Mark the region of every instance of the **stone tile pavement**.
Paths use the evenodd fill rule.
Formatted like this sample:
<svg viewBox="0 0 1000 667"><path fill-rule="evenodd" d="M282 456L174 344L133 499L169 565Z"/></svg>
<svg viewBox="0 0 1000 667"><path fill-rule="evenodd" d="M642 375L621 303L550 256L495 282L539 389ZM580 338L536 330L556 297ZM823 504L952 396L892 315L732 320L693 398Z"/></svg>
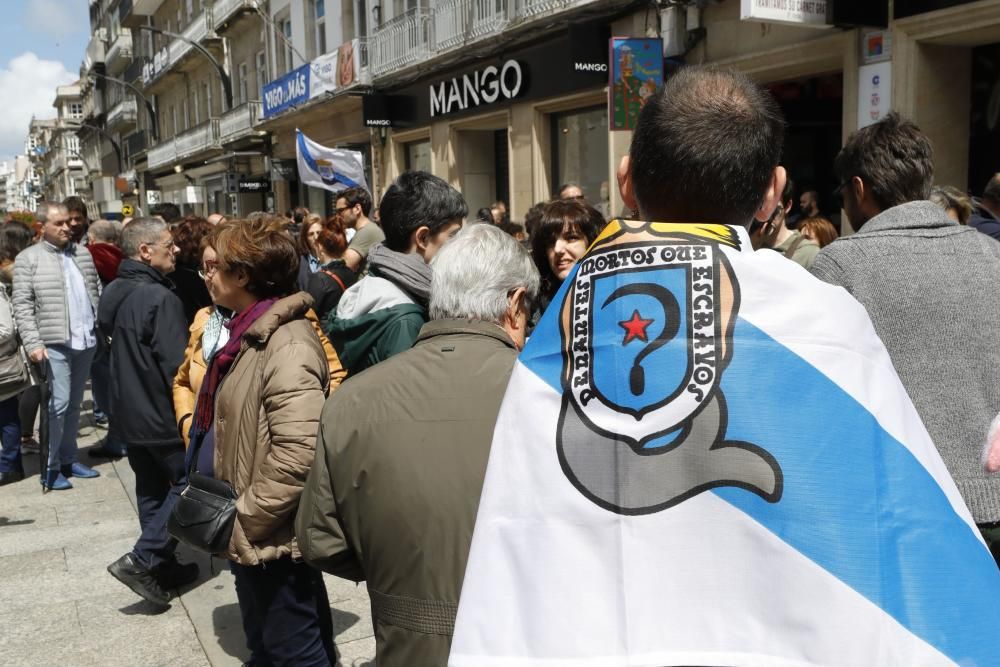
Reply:
<svg viewBox="0 0 1000 667"><path fill-rule="evenodd" d="M247 656L232 576L223 560L209 558L181 547L178 552L181 561L197 561L202 569L199 581L179 593L167 611L160 613L106 573L106 566L129 550L138 535L133 473L125 459L95 464L102 476L92 480L73 479L74 490L42 494L38 477L38 455L27 454L24 461L30 476L20 483L0 487L0 665L129 667L136 666L220 667L239 666ZM327 576L326 582L335 624L336 640L344 667L373 666L375 650L366 586ZM86 451L104 432L85 423L80 427L80 461L90 464Z"/></svg>

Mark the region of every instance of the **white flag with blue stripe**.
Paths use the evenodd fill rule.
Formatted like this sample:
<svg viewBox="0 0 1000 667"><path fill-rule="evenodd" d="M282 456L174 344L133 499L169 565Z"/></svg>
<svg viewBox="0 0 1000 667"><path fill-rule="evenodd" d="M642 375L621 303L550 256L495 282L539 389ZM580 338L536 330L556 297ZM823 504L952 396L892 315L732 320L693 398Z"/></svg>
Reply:
<svg viewBox="0 0 1000 667"><path fill-rule="evenodd" d="M308 186L330 190L335 192L358 186L368 189L365 176L363 157L359 151L329 148L312 141L297 129L296 133L298 170L300 180Z"/></svg>
<svg viewBox="0 0 1000 667"><path fill-rule="evenodd" d="M996 631L1000 626L1000 574L862 307L842 289L822 283L774 251L752 252L745 230L721 225L612 222L562 286L518 359L499 415L460 601L450 661L454 667L595 666L997 665Z"/></svg>

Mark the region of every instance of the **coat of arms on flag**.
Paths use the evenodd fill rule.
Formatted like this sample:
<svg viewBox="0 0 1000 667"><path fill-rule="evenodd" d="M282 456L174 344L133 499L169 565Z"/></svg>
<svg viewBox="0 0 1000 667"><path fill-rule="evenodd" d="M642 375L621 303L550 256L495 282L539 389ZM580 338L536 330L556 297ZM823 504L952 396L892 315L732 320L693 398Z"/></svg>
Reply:
<svg viewBox="0 0 1000 667"><path fill-rule="evenodd" d="M726 226L613 221L568 276L516 362L498 418L460 600L450 661L452 667L562 667L972 665L997 665L994 635L1000 624L1000 573L861 305L844 290L822 283L774 251L753 252L745 229Z"/></svg>
<svg viewBox="0 0 1000 667"><path fill-rule="evenodd" d="M307 185L336 192L358 186L367 188L364 170L363 156L360 152L345 149L329 148L311 140L299 130L296 130L297 165L300 179Z"/></svg>

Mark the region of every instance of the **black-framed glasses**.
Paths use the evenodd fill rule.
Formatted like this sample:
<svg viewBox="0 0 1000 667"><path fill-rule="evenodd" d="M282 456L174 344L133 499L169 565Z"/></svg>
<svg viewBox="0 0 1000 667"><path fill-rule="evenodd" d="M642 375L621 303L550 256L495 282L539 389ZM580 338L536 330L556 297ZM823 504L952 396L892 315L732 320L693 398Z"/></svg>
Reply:
<svg viewBox="0 0 1000 667"><path fill-rule="evenodd" d="M201 269L197 273L202 280L206 280L213 276L219 269L219 262L216 260L206 260L203 264Z"/></svg>

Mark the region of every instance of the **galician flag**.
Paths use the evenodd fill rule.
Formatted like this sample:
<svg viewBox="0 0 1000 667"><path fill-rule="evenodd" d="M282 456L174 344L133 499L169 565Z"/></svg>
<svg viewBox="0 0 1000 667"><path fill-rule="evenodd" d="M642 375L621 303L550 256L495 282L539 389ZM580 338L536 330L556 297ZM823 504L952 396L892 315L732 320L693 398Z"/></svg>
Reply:
<svg viewBox="0 0 1000 667"><path fill-rule="evenodd" d="M308 186L330 190L336 192L349 188L359 186L367 188L362 154L357 151L329 148L312 141L297 129L296 131L298 172L300 180Z"/></svg>
<svg viewBox="0 0 1000 667"><path fill-rule="evenodd" d="M599 667L851 665L861 667L1000 664L1000 574L863 309L845 290L822 283L774 251L753 252L745 230L723 226L612 221L558 292L516 364L497 423L456 622L450 664L456 667Z"/></svg>

